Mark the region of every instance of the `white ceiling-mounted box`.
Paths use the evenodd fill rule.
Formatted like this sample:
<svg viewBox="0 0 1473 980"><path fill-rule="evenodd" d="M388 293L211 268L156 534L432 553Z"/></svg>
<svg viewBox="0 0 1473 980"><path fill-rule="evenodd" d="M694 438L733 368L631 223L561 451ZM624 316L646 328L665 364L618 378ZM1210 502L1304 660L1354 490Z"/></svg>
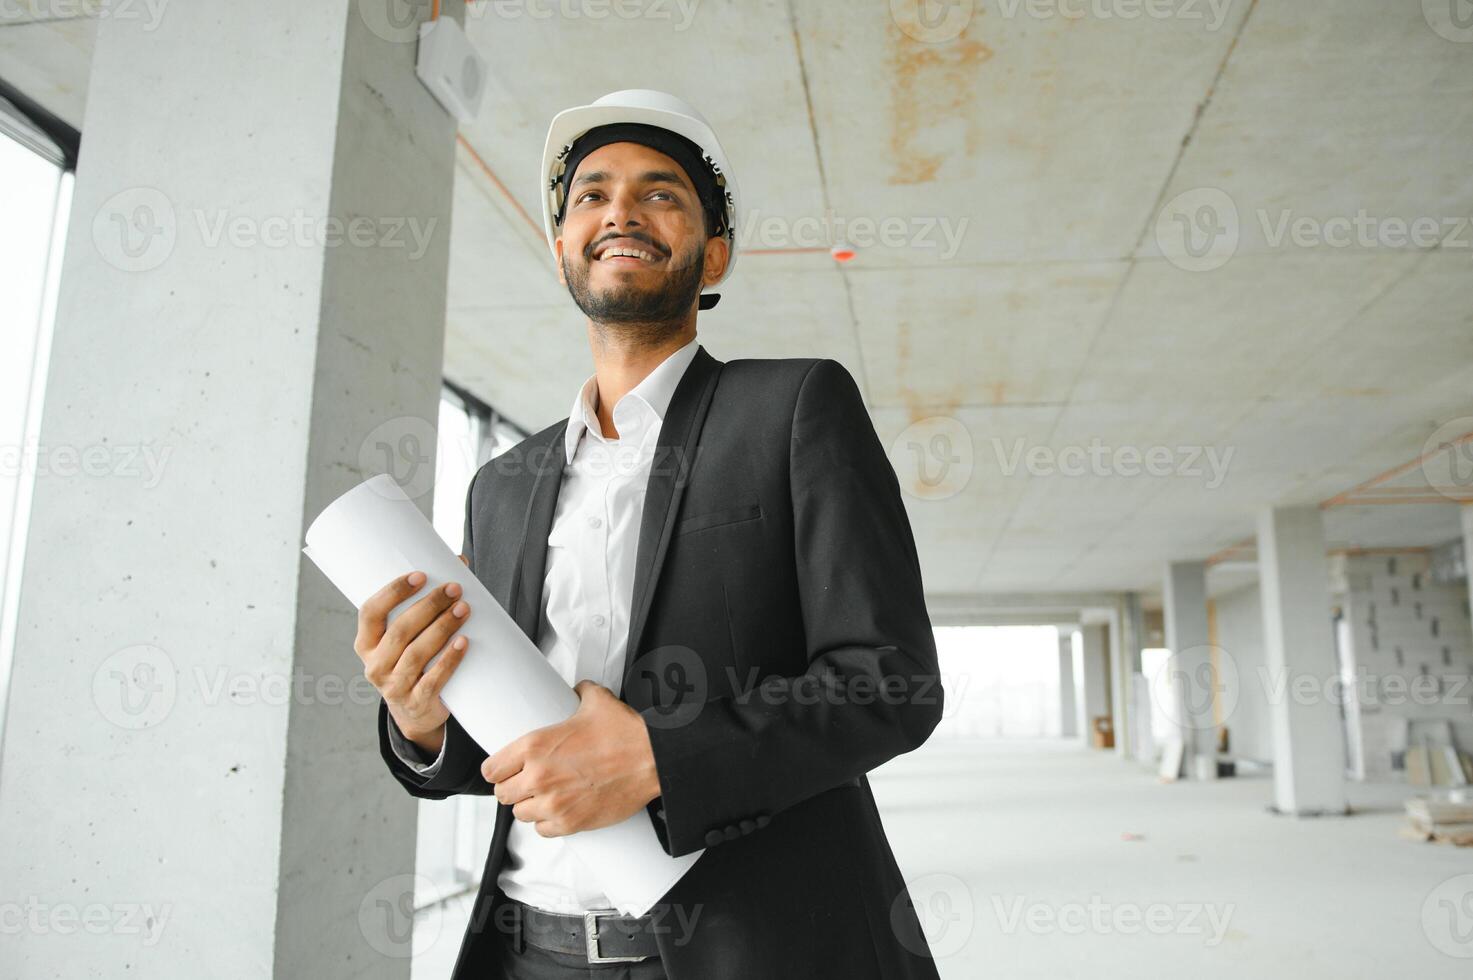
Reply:
<svg viewBox="0 0 1473 980"><path fill-rule="evenodd" d="M447 17L440 17L420 24L416 67L416 74L447 111L462 123L469 123L477 117L484 90L486 75L486 62L473 47L457 22Z"/></svg>

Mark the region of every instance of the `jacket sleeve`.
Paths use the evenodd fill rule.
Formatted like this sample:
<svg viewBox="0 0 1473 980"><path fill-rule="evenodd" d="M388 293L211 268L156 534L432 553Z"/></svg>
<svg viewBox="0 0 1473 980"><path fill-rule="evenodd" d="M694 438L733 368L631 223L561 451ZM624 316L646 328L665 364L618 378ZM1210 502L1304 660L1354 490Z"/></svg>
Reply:
<svg viewBox="0 0 1473 980"><path fill-rule="evenodd" d="M821 358L807 371L797 396L791 432L789 465L797 580L805 633L807 671L795 677L769 676L753 690L707 702L688 723L677 726L647 723L662 794L650 807L656 829L667 852L676 856L735 839L767 825L774 815L817 794L855 780L890 759L922 744L942 717L942 698L934 636L925 604L918 555L896 477L851 374L837 361Z"/></svg>
<svg viewBox="0 0 1473 980"><path fill-rule="evenodd" d="M433 759L426 759L428 753L423 751L414 743L405 738L390 714L387 719L387 734L391 750L399 760L411 766L418 775L430 777L436 774L443 763L445 748L443 741L439 751Z"/></svg>
<svg viewBox="0 0 1473 980"><path fill-rule="evenodd" d="M488 755L464 730L452 716L447 720L445 738L439 757L429 768L422 771L396 751L391 732L402 740L402 736L388 711L386 702L380 697L378 727L381 755L392 774L411 795L422 798L440 800L457 794L492 795L495 788L481 777L480 766ZM474 569L472 521L474 489L479 470L467 490L462 553Z"/></svg>
<svg viewBox="0 0 1473 980"><path fill-rule="evenodd" d="M390 771L410 795L421 798L439 800L461 794L494 795L494 787L482 778L479 767L487 755L452 717L447 721L445 739L439 768L428 774L422 774L396 755L390 742L388 726L394 724L384 701L380 698L379 719L379 737L381 754Z"/></svg>

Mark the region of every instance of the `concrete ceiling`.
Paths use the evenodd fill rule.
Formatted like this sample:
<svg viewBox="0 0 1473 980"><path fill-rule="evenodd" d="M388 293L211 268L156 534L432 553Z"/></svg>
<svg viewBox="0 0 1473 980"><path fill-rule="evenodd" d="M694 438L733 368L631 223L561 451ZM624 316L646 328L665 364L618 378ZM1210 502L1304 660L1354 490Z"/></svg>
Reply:
<svg viewBox="0 0 1473 980"><path fill-rule="evenodd" d="M538 228L537 168L547 123L558 110L626 86L672 89L699 105L722 135L757 234L716 310L701 316L702 343L717 357L832 356L855 373L902 479L929 590L938 594L1072 592L1158 587L1164 560L1204 558L1250 536L1263 505L1322 502L1425 453L1429 439L1473 431L1473 47L1441 36L1415 1L1178 0L1160 17L1063 16L1054 4L978 0L959 35L928 44L881 3L672 1L630 5L645 17L531 17L558 5L475 5L466 29L491 66L481 118L463 129L456 178L446 373L531 431L559 419L590 367L582 320L556 282ZM0 75L80 127L93 25L85 19L22 23L0 26ZM1334 547L1422 547L1458 536L1456 503L1336 506L1326 511ZM903 226L841 267L822 250L793 253L795 221L827 216ZM1387 483L1419 489L1456 483L1435 457ZM1376 220L1379 239L1340 245L1333 222ZM1428 220L1426 247L1406 247L1391 221ZM1138 10L1128 2L1061 5L1070 10ZM1159 474L1139 470L1155 446ZM1077 476L1057 470L1092 459Z"/></svg>

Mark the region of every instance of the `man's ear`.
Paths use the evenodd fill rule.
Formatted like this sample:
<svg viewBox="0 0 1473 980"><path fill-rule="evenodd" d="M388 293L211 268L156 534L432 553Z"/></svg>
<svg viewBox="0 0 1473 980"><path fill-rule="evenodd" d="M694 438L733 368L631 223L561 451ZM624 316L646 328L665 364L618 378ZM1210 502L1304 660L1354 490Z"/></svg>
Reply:
<svg viewBox="0 0 1473 980"><path fill-rule="evenodd" d="M703 274L703 285L714 285L721 279L730 256L730 244L724 236L717 236L708 239L705 255Z"/></svg>
<svg viewBox="0 0 1473 980"><path fill-rule="evenodd" d="M559 284L565 286L567 285L563 269L563 239L560 234L554 241L554 247L556 258L556 272Z"/></svg>

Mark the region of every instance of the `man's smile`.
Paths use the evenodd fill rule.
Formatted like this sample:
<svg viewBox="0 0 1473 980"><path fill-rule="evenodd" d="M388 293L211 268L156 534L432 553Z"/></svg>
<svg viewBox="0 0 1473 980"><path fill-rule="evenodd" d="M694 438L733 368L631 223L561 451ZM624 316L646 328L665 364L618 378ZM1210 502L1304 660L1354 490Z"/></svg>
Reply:
<svg viewBox="0 0 1473 980"><path fill-rule="evenodd" d="M664 260L663 252L657 247L640 239L628 236L608 238L592 249L592 260L616 266L629 266L636 267L652 265Z"/></svg>

